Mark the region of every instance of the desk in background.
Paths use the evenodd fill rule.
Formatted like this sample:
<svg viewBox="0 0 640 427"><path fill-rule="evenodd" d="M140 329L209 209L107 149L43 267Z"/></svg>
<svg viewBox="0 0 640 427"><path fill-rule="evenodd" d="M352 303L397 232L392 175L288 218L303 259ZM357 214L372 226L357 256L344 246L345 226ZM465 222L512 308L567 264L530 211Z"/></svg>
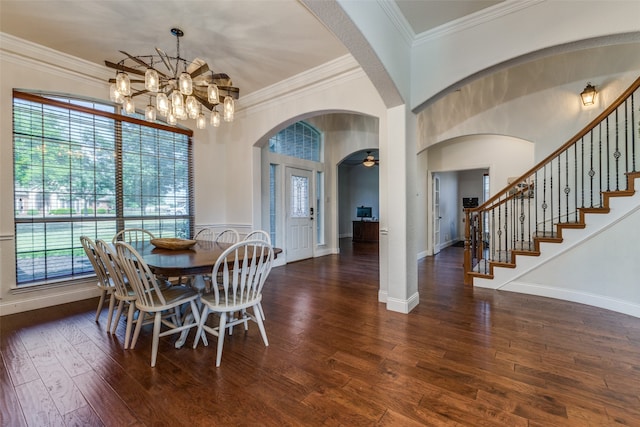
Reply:
<svg viewBox="0 0 640 427"><path fill-rule="evenodd" d="M353 221L353 227L352 242L379 242L379 221Z"/></svg>

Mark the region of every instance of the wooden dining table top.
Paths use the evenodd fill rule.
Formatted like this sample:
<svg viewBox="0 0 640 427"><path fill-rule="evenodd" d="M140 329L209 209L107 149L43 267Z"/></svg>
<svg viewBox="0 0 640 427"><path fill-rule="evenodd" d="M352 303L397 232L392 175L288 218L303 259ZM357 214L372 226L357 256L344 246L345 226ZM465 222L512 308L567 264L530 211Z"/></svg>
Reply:
<svg viewBox="0 0 640 427"><path fill-rule="evenodd" d="M229 243L224 243L205 240L197 240L193 247L186 249L166 249L158 248L149 242L143 242L133 245L154 273L163 276L182 276L206 274L210 274L212 269L220 255L233 244ZM283 250L278 248L274 248L274 258Z"/></svg>

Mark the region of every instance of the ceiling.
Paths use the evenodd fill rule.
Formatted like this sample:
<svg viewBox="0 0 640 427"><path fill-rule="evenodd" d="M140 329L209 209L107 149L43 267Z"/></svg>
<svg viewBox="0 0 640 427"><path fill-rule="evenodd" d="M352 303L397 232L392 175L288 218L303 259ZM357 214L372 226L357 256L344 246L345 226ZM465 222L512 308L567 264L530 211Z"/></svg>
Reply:
<svg viewBox="0 0 640 427"><path fill-rule="evenodd" d="M333 34L301 3L295 0L19 0L0 0L0 31L103 66L105 59L116 63L125 57L118 51L125 51L133 55L147 55L155 53L156 46L173 56L176 50L176 39L169 31L174 27L182 29L184 34L180 41L180 55L187 59L202 58L214 72L227 73L240 90L240 97L256 91L347 54L347 50ZM497 4L503 1L467 0L396 0L397 7L390 8L403 15L414 34L420 34Z"/></svg>

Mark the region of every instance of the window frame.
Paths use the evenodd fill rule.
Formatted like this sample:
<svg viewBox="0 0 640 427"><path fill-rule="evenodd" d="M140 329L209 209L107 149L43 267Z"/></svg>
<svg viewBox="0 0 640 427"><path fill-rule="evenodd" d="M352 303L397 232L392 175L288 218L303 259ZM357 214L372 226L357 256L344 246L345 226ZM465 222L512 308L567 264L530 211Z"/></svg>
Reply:
<svg viewBox="0 0 640 427"><path fill-rule="evenodd" d="M138 117L118 114L117 106L96 100L63 94L36 92L14 89L12 100L13 119L12 126L14 189L14 250L16 258L15 289L23 289L35 286L49 286L63 282L70 282L93 275L93 269L88 267L76 229L92 238L108 238L124 228L146 223L157 227L150 230L159 237L174 237L179 226L183 234L193 235L194 229L193 130L171 126L158 122L149 122ZM17 162L17 142L19 138L35 139L42 138L42 144L46 139L43 129L27 134L17 134L16 123L17 100L40 104L43 112L47 107L69 111L70 118L75 112L93 117L93 124L85 128L96 132L105 130L96 123L96 118L105 118L113 121L113 129L106 126L114 135L108 134L108 138L113 138L113 147L105 151L113 155L114 169L114 212L107 215L98 211L97 205L98 195L95 184L92 192L85 193L93 203L93 214L77 214L70 208L68 214L50 216L45 214L21 216L17 206L23 205L17 193L25 188L17 188L16 176ZM180 164L186 164L187 177L180 177L180 181L186 181L186 195L180 199L186 201L185 212L173 205L173 212L161 212L157 209L149 215L141 208L137 215L123 212L125 196L122 182L123 172L123 144L127 136L127 127L131 130L130 137L138 132L141 148L150 140L157 145L165 141L177 141L173 148L181 150ZM32 228L42 226L46 237L47 227L69 228L71 235L66 237L69 246L63 249L70 256L71 266L60 274L50 272L46 260L54 251L47 246L42 250L21 250L18 245L20 237L32 235L37 231L21 232L21 227ZM21 255L30 253L33 258L39 252L44 254L44 273L36 276L34 266L28 280L19 276L19 263ZM175 156L166 156L166 150L152 158L157 159L161 158L175 165L179 158ZM73 143L70 138L61 142L60 148ZM159 186L156 197L166 197ZM65 194L76 195L75 190L68 189ZM94 175L99 166L94 158ZM77 103L92 104L95 109ZM67 173L71 174L72 169L69 165ZM143 169L139 171L142 180ZM47 193L42 187L41 194ZM148 156L141 151L140 156ZM98 144L93 140L94 148ZM43 174L42 183L46 180ZM173 231L170 225L173 220Z"/></svg>

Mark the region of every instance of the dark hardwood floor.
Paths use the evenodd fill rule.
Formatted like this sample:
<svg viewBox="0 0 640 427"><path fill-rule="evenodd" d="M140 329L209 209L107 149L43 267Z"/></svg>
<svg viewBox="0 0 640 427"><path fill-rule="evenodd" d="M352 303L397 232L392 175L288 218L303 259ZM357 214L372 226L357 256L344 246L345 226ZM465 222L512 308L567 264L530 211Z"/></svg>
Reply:
<svg viewBox="0 0 640 427"><path fill-rule="evenodd" d="M262 426L374 426L462 425L467 426L575 426L640 425L640 319L587 306L531 296L475 289L462 285L462 249L452 247L419 262L420 305L408 315L388 311L377 299L377 246L369 244L354 246L345 240L342 254L298 262L273 269L267 283L263 303L270 346L265 348L255 325L246 333L239 327L226 340L220 368L215 368L215 338L208 347L191 348L193 332L184 349L174 349L175 336L161 339L157 367L150 368L150 329L144 330L135 350L123 350L124 323L114 337L105 332L106 308L99 324L93 321L97 299L1 317L0 414L2 426L80 425L85 426L241 425Z"/></svg>

